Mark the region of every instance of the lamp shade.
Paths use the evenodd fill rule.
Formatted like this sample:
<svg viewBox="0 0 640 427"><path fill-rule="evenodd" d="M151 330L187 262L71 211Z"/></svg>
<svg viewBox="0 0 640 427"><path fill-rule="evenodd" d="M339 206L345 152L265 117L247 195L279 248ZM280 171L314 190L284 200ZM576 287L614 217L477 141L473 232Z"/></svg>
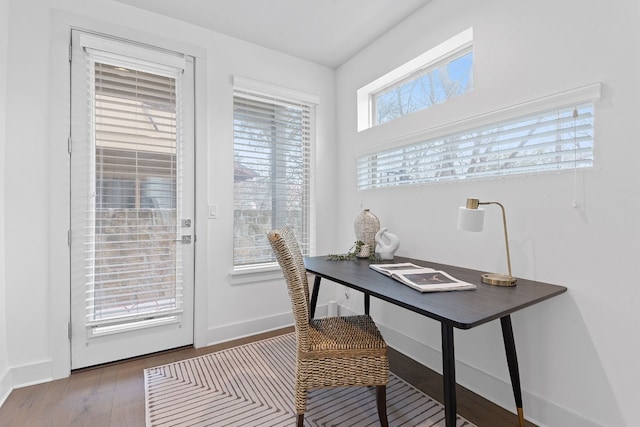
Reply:
<svg viewBox="0 0 640 427"><path fill-rule="evenodd" d="M459 207L458 214L457 229L465 231L479 232L483 230L484 216L485 210L480 208L475 209L471 209L464 207Z"/></svg>

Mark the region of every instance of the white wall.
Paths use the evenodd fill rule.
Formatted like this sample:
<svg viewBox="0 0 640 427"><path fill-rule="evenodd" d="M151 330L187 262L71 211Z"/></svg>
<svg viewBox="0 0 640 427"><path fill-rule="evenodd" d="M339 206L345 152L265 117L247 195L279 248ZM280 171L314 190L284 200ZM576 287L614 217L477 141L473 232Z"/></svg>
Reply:
<svg viewBox="0 0 640 427"><path fill-rule="evenodd" d="M3 402L10 389L11 384L8 366L6 310L7 305L5 287L6 289L5 272L5 223L4 219L5 215L4 211L5 187L5 174L2 172L0 174L0 403ZM6 98L7 53L9 20L8 18L9 0L0 0L0 171L5 170L6 125L5 126Z"/></svg>
<svg viewBox="0 0 640 427"><path fill-rule="evenodd" d="M197 138L196 241L196 345L204 345L291 324L290 304L283 281L279 280L232 284L229 275L232 267L233 173L232 136L232 76L237 75L319 95L317 142L318 187L316 196L323 206L329 206L335 185L331 167L335 162L334 70L160 16L138 10L113 1L81 0L11 0L8 55L6 166L4 172L8 183L2 215L6 223L6 272L6 327L0 322L0 340L6 334L8 355L0 358L0 373L3 362L11 368L14 387L67 375L69 371L69 347L67 337L67 322L69 318L69 263L67 243L68 213L68 159L66 145L69 116L67 47L70 26L108 33L170 48L183 47L197 56L197 96L199 104ZM333 229L335 213L326 207L318 210L318 227ZM207 204L218 204L219 220L207 219ZM318 249L326 253L332 235L319 235Z"/></svg>
<svg viewBox="0 0 640 427"><path fill-rule="evenodd" d="M485 233L472 234L456 231L456 210L469 197L502 201L507 210L514 275L567 286L568 293L513 315L525 404L525 415L542 426L632 426L636 417L639 344L636 327L640 322L640 288L635 282L640 232L635 216L640 207L634 175L640 152L636 127L640 95L638 41L640 37L639 7L636 0L623 0L612 7L601 2L543 0L538 2L435 0L357 55L337 71L337 98L340 189L338 202L342 245L347 248L353 239L352 222L362 205L371 209L402 242L398 254L489 271L505 271L505 259L499 211L488 209ZM401 135L405 135L596 82L603 82L603 97L596 103L595 168L577 175L567 173L357 192L355 185L355 157L358 151ZM474 29L474 64L475 87L472 93L389 124L358 133L356 129L356 89L470 26ZM513 411L514 407L498 322L469 331L455 331L459 382ZM379 303L372 308L391 342L434 368L440 369L440 330L436 323ZM572 208L575 184L577 188L577 208Z"/></svg>
<svg viewBox="0 0 640 427"><path fill-rule="evenodd" d="M236 74L320 95L318 161L318 253L345 251L354 240L352 223L362 205L370 208L402 241L399 254L486 270L501 270L503 263L498 214L489 214L485 233L467 236L455 231L455 210L468 197L502 200L508 210L514 275L568 286L569 293L513 315L527 415L542 426L630 426L637 393L639 342L633 326L640 320L635 307L639 300L632 264L638 253L636 241L640 233L631 216L640 208L630 174L640 150L633 133L639 89L636 78L640 69L636 44L640 37L640 20L635 0L623 0L614 7L597 2L535 2L434 0L338 70L336 80L332 70L107 0L0 0L0 28L8 28L9 43L6 52L0 43L0 65L6 63L6 135L2 130L4 104L0 103L0 163L3 167L4 197L0 197L0 239L4 229L4 275L0 248L0 309L6 309L4 319L0 317L0 382L6 366L16 375L12 387L66 374L69 365L66 326L68 315L66 162L65 155L68 100L64 98L66 37L60 29L70 21L80 26L140 36L149 42L186 44L202 51L206 64L200 83L205 106L198 145L197 284L205 300L197 302L196 338L200 345L281 325L290 309L282 283L230 284L232 207L231 76ZM595 82L604 83L603 98L596 104L596 168L578 175L578 209L573 209L574 181L573 173L362 192L355 191L354 157L358 150L399 133L408 133ZM355 98L356 89L471 25L475 28L475 89L472 94L371 131L356 133ZM498 326L492 324L456 334L459 381L510 409L513 405ZM435 368L439 367L439 329L435 323L373 301L373 310L393 344ZM206 220L206 204L219 204L220 220ZM4 95L5 67L0 68L0 95ZM354 298L344 303L354 308Z"/></svg>

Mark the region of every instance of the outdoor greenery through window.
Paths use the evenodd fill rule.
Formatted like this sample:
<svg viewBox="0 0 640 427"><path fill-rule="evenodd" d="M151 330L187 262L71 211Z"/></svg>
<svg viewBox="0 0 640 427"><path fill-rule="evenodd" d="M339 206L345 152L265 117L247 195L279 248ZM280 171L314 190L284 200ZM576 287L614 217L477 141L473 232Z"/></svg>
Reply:
<svg viewBox="0 0 640 427"><path fill-rule="evenodd" d="M462 53L446 59L437 64L429 66L425 69L417 72L390 87L373 94L374 121L376 125L388 122L414 112L422 110L473 90L473 52L469 49Z"/></svg>
<svg viewBox="0 0 640 427"><path fill-rule="evenodd" d="M589 168L593 166L593 145L594 105L590 102L580 105L537 112L443 136L360 156L357 163L358 188L363 189L487 177Z"/></svg>
<svg viewBox="0 0 640 427"><path fill-rule="evenodd" d="M310 238L310 168L313 116L314 108L311 104L261 95L248 91L235 89L234 97L234 267L245 267L276 262L275 256L265 235L269 230L287 225L293 229L304 255L309 254Z"/></svg>

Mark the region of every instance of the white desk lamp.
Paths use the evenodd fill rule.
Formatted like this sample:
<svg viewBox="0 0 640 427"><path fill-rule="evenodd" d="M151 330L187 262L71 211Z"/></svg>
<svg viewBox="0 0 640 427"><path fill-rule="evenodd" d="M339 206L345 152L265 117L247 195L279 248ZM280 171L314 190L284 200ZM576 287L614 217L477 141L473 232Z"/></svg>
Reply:
<svg viewBox="0 0 640 427"><path fill-rule="evenodd" d="M508 275L493 273L485 273L481 275L481 281L487 284L501 286L514 286L517 280L512 276L511 267L509 246L506 221L506 216L504 206L498 202L481 202L477 199L469 198L467 200L466 207L460 207L458 211L458 217L457 228L464 231L470 231L477 232L482 231L484 220L484 209L479 208L479 205L497 204L502 211L508 270Z"/></svg>

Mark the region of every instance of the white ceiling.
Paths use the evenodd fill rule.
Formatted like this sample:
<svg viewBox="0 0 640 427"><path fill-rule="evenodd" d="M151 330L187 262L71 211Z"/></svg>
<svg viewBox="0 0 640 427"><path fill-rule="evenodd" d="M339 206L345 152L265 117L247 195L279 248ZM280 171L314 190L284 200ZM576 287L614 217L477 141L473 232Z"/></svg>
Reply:
<svg viewBox="0 0 640 427"><path fill-rule="evenodd" d="M165 15L272 49L334 68L338 67L373 41L426 4L430 0L179 0L115 0L132 6Z"/></svg>

